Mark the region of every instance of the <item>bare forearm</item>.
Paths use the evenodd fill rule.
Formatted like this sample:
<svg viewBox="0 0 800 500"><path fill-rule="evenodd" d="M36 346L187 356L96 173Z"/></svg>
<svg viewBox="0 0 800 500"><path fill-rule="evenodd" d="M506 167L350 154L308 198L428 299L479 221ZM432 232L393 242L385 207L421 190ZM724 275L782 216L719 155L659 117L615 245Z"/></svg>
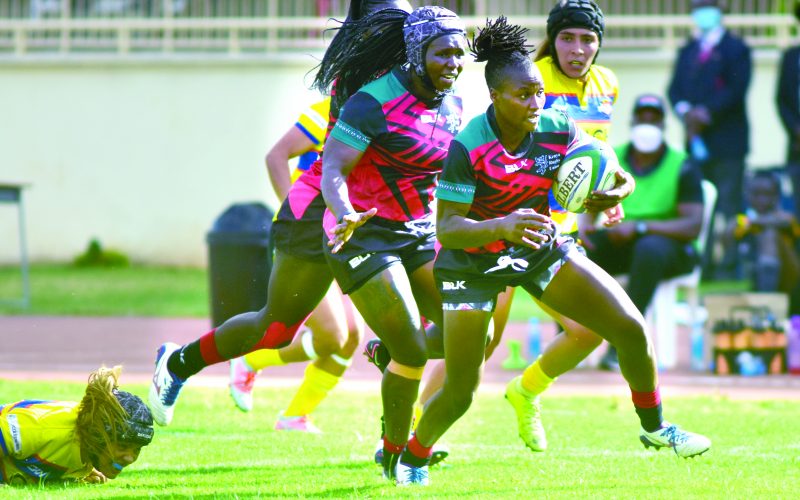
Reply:
<svg viewBox="0 0 800 500"><path fill-rule="evenodd" d="M482 221L478 221L464 217L450 216L437 226L437 236L443 247L450 248L459 248L478 247L502 239L501 219L491 219Z"/></svg>
<svg viewBox="0 0 800 500"><path fill-rule="evenodd" d="M680 219L647 221L648 233L653 234L657 234L673 238L682 241L690 241L695 239L699 236L701 228L701 224L691 219L684 219Z"/></svg>
<svg viewBox="0 0 800 500"><path fill-rule="evenodd" d="M269 177L273 188L279 200L283 201L286 197L291 187L291 168L289 164L288 159L285 155L274 155L270 153L266 156L265 161Z"/></svg>
<svg viewBox="0 0 800 500"><path fill-rule="evenodd" d="M326 204L338 221L343 215L355 212L349 200L349 194L346 182L346 177L339 172L323 170L321 185L322 194Z"/></svg>

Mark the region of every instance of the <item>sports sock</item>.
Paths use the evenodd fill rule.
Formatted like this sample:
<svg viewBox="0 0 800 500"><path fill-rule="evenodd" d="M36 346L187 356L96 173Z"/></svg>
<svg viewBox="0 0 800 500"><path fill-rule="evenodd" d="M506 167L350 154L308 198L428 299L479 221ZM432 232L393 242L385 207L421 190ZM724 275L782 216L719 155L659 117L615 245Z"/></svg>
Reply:
<svg viewBox="0 0 800 500"><path fill-rule="evenodd" d="M402 453L400 459L402 463L410 465L414 467L420 467L428 465L432 452L432 446L428 447L423 446L414 434L409 441Z"/></svg>
<svg viewBox="0 0 800 500"><path fill-rule="evenodd" d="M197 373L207 366L218 363L224 360L218 352L214 338L215 328L195 341L185 345L180 349L173 352L167 362L167 368L174 374L184 380Z"/></svg>
<svg viewBox="0 0 800 500"><path fill-rule="evenodd" d="M525 369L522 375L520 385L526 396L534 397L544 392L556 379L549 377L542 369L538 358L535 362Z"/></svg>
<svg viewBox="0 0 800 500"><path fill-rule="evenodd" d="M422 416L423 410L423 406L418 403L415 403L414 408L412 427L412 430L415 430Z"/></svg>
<svg viewBox="0 0 800 500"><path fill-rule="evenodd" d="M383 457L383 463L384 475L391 478L395 478L395 467L405 446L389 442L384 435L383 441L384 442Z"/></svg>
<svg viewBox="0 0 800 500"><path fill-rule="evenodd" d="M662 413L662 407L659 389L657 386L653 392L637 392L631 389L631 393L636 413L639 416L642 428L647 432L653 432L662 427L663 420Z"/></svg>
<svg viewBox="0 0 800 500"><path fill-rule="evenodd" d="M310 414L321 402L338 383L341 377L333 375L317 367L313 364L309 364L306 369L303 381L284 414L286 416L300 416Z"/></svg>
<svg viewBox="0 0 800 500"><path fill-rule="evenodd" d="M244 355L244 359L249 366L254 371L258 371L264 368L272 366L281 366L287 364L280 356L280 350L276 349L260 349Z"/></svg>

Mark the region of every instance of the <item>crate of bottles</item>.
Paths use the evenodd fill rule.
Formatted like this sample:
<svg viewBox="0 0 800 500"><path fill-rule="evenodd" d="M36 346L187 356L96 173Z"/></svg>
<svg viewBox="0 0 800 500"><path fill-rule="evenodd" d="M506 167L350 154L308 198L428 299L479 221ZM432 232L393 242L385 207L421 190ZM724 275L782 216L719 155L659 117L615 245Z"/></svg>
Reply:
<svg viewBox="0 0 800 500"><path fill-rule="evenodd" d="M711 327L711 334L713 349L712 364L714 373L722 375L734 374L747 375L781 374L786 372L786 354L787 338L784 328L784 318L778 318L773 310L766 306L735 306L730 309L728 317L715 319Z"/></svg>

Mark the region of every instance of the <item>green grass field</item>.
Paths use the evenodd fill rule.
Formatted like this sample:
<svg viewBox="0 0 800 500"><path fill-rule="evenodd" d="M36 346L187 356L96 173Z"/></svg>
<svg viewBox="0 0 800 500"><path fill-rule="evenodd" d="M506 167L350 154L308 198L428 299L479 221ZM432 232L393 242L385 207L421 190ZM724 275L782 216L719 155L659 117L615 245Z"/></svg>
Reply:
<svg viewBox="0 0 800 500"><path fill-rule="evenodd" d="M108 269L102 268L79 268L66 264L32 265L31 272L32 305L26 308L11 304L3 304L3 300L21 296L20 269L12 266L0 266L0 314L99 316L199 317L209 317L209 296L207 270L199 268L189 268L134 266L127 268ZM519 291L515 296L510 315L511 321L527 321L532 315L550 321L525 292ZM721 282L704 284L700 293L730 292L746 290L746 282Z"/></svg>
<svg viewBox="0 0 800 500"><path fill-rule="evenodd" d="M180 398L172 427L157 428L155 440L117 480L101 486L52 486L44 488L3 488L0 492L2 498L348 498L396 497L479 498L796 498L800 487L800 401L734 401L715 397L672 398L665 407L666 417L710 436L715 444L711 452L694 459L680 459L668 450L644 450L637 438L638 421L627 398L554 396L544 399L545 423L551 446L546 453L532 454L517 439L514 414L501 395L484 389L468 412L442 440L451 448L451 458L432 470L430 488L399 489L383 480L371 460L378 434L379 397L377 383L374 392L337 391L316 411L316 422L324 432L323 436L273 432L274 418L290 399L293 389L256 388L256 410L246 415L233 408L225 389L189 385ZM82 384L0 381L0 401L28 398L80 399ZM144 397L144 386L124 387Z"/></svg>

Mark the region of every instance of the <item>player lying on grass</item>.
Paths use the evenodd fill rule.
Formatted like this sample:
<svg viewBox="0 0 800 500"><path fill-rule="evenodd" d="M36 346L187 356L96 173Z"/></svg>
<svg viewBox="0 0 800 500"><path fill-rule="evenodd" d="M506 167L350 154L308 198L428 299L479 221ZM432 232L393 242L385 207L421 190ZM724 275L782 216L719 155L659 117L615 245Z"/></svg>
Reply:
<svg viewBox="0 0 800 500"><path fill-rule="evenodd" d="M85 394L80 402L65 401L25 400L0 406L0 485L19 485L58 481L78 481L88 483L103 483L118 476L123 469L137 460L142 447L150 443L154 434L151 412L139 397L116 388L122 367L110 368L103 367L90 374Z"/></svg>

